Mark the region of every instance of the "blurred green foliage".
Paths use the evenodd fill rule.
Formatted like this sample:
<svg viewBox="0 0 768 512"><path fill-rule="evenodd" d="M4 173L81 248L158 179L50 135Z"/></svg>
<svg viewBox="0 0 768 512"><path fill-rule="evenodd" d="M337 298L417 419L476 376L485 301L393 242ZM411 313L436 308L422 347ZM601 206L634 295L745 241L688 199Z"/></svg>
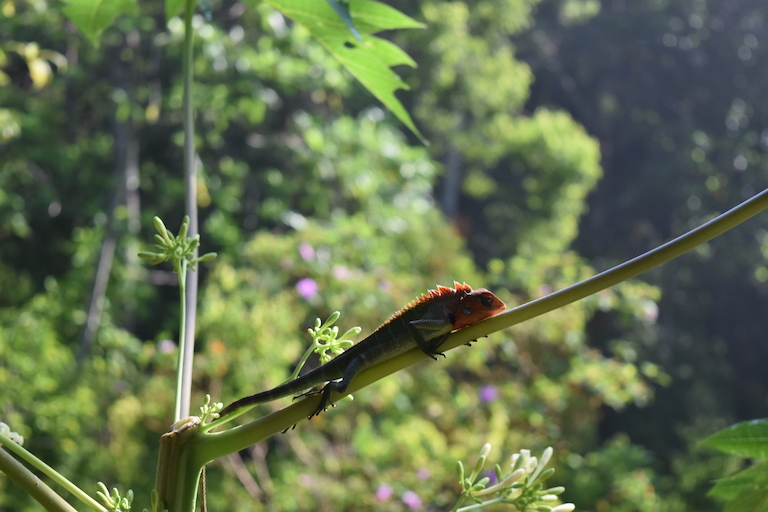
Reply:
<svg viewBox="0 0 768 512"><path fill-rule="evenodd" d="M616 60L593 57L609 45L589 30L627 40L620 30L643 26L628 14L617 15L594 1L392 1L391 5L427 24L426 30L386 34L418 62L419 70L402 72L413 93L400 96L432 145L422 148L302 29L262 2L215 3L210 22L195 16L195 90L203 251L216 250L222 257L203 266L195 381L199 404L205 392L225 402L279 384L308 344L306 328L335 310L343 311L339 326L362 325L365 334L428 287L458 280L493 289L512 307L596 273L576 247L602 267L615 258L628 256L704 219L751 183L746 173L723 175L717 170L737 157L720 147L743 147L750 171L758 166L762 137L744 118L761 109L728 99L729 131L720 137L675 118L677 110L645 103L648 87L628 80L611 92L597 87ZM85 489L94 491L96 480L136 490L136 506L146 506L154 474L157 440L171 422L177 300L172 274L139 266L134 254L147 246L154 215L159 215L173 232L182 218L180 20L165 25L162 5L142 1L136 14L119 17L95 48L46 0L0 1L0 294L0 418L27 438L26 446ZM733 374L709 325L696 323L694 311L710 312L712 292L691 285L730 277L717 243L689 258L688 267L654 275L659 288L632 281L451 353L438 363L428 361L370 387L313 421L209 467L208 500L212 510L404 510L404 493L413 492L429 507L442 509L456 498L455 461L470 460L487 441L497 454L554 446L565 499L585 510L713 511L704 493L712 478L733 467L732 460L684 444L726 425L734 413L710 386ZM558 69L547 50L554 33L582 52L559 63L581 63L572 76L593 79L594 101L581 109L546 96L548 71ZM94 273L104 239L113 234L118 242L96 340L78 361ZM662 34L699 12L700 3L650 3L640 17ZM761 282L749 234L724 253ZM6 479L0 479L0 508L23 511L37 508ZM576 230L604 167L606 173L581 236ZM671 57L689 54L664 54L656 63L684 84ZM659 392L679 399L660 413L649 407ZM688 323L671 332L665 311L681 311ZM135 150L136 173L120 160ZM616 424L617 411L628 411L633 421ZM682 371L701 362L713 372ZM640 177L630 186L621 181L630 171ZM695 194L698 208L680 209ZM281 404L261 405L249 418ZM590 252L585 236L601 249Z"/></svg>

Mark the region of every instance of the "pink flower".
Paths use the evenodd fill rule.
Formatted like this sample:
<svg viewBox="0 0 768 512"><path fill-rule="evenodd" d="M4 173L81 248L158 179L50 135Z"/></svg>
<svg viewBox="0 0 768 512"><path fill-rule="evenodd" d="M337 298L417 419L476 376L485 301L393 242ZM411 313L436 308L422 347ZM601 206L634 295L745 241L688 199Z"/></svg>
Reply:
<svg viewBox="0 0 768 512"><path fill-rule="evenodd" d="M332 275L336 278L340 280L345 280L349 278L350 272L348 268L342 265L335 265L332 269Z"/></svg>
<svg viewBox="0 0 768 512"><path fill-rule="evenodd" d="M317 295L318 288L317 284L313 279L309 278L303 278L296 283L296 290L298 294L306 300L310 300Z"/></svg>
<svg viewBox="0 0 768 512"><path fill-rule="evenodd" d="M176 343L172 340L168 339L164 339L157 343L157 347L159 352L164 354L173 353L176 349Z"/></svg>
<svg viewBox="0 0 768 512"><path fill-rule="evenodd" d="M422 509L423 504L419 496L415 492L411 491L407 491L402 495L401 499L403 502L409 509L413 510Z"/></svg>
<svg viewBox="0 0 768 512"><path fill-rule="evenodd" d="M380 502L388 501L393 495L393 490L391 486L387 484L381 484L377 489L375 495L377 500Z"/></svg>
<svg viewBox="0 0 768 512"><path fill-rule="evenodd" d="M313 247L307 242L303 242L299 244L298 250L300 255L305 261L309 261L313 259L315 255L315 251Z"/></svg>

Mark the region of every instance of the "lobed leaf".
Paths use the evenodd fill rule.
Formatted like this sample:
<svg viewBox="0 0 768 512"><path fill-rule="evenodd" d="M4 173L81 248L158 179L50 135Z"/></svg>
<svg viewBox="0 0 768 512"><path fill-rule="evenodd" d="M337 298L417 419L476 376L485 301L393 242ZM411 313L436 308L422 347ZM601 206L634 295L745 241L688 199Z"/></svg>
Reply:
<svg viewBox="0 0 768 512"><path fill-rule="evenodd" d="M425 140L394 93L397 89L409 89L398 75L391 70L391 66L400 65L416 66L415 62L397 46L372 34L385 30L408 28L422 28L422 24L391 7L373 0L349 0L349 16L359 32L362 42L358 41L345 27L345 23L329 3L316 0L264 0L282 13L308 29L312 35L354 75L362 84L424 142Z"/></svg>
<svg viewBox="0 0 768 512"><path fill-rule="evenodd" d="M711 447L727 453L743 457L758 458L768 458L768 419L757 419L736 424L712 435L702 441L703 445Z"/></svg>
<svg viewBox="0 0 768 512"><path fill-rule="evenodd" d="M762 485L765 490L765 486L768 481L768 463L762 462L723 478L717 480L716 484L712 487L706 495L728 500L736 499L740 494L748 492L752 489L758 488Z"/></svg>
<svg viewBox="0 0 768 512"><path fill-rule="evenodd" d="M98 44L98 38L105 29L110 26L116 17L122 14L133 14L137 12L137 0L69 0L68 4L63 9L65 14L94 45Z"/></svg>

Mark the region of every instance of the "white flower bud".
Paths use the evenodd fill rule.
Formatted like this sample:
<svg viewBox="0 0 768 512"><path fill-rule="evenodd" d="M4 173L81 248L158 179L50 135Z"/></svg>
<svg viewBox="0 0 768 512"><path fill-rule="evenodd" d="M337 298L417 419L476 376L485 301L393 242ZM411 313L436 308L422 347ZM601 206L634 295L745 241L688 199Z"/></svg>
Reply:
<svg viewBox="0 0 768 512"><path fill-rule="evenodd" d="M539 465L544 466L549 462L553 453L553 451L552 447L547 447L542 454L541 459Z"/></svg>

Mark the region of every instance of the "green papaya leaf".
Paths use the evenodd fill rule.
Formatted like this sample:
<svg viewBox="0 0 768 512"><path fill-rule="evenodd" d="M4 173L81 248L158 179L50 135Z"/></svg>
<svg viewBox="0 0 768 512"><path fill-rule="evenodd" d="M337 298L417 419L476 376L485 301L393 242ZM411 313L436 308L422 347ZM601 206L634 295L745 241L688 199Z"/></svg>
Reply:
<svg viewBox="0 0 768 512"><path fill-rule="evenodd" d="M728 500L732 500L742 493L747 492L751 489L759 488L761 485L764 486L768 483L768 464L762 462L723 478L717 480L715 484L706 495Z"/></svg>
<svg viewBox="0 0 768 512"><path fill-rule="evenodd" d="M768 512L768 489L765 485L758 487L752 487L741 492L731 500L727 502L724 508L724 512Z"/></svg>
<svg viewBox="0 0 768 512"><path fill-rule="evenodd" d="M718 432L701 441L703 445L711 447L727 453L743 457L756 458L768 458L768 420L764 419L757 419L736 424Z"/></svg>
<svg viewBox="0 0 768 512"><path fill-rule="evenodd" d="M361 36L362 42L355 39L345 27L345 23L327 2L315 0L264 0L283 14L304 26L324 46L379 100L425 143L427 143L394 93L399 89L409 88L390 68L396 65L416 66L415 62L397 46L372 34L380 31L407 28L422 28L422 24L391 7L373 0L350 0L348 4L350 16Z"/></svg>
<svg viewBox="0 0 768 512"><path fill-rule="evenodd" d="M327 0L328 2L334 10L344 22L355 37L360 42L362 42L362 37L352 21L349 9L349 2L345 0Z"/></svg>
<svg viewBox="0 0 768 512"><path fill-rule="evenodd" d="M165 0L165 9L166 23L175 16L181 14L185 5L185 0Z"/></svg>
<svg viewBox="0 0 768 512"><path fill-rule="evenodd" d="M116 17L122 14L133 14L137 12L137 0L69 0L67 5L63 8L64 13L93 44L97 46L99 37L104 30L110 26Z"/></svg>

